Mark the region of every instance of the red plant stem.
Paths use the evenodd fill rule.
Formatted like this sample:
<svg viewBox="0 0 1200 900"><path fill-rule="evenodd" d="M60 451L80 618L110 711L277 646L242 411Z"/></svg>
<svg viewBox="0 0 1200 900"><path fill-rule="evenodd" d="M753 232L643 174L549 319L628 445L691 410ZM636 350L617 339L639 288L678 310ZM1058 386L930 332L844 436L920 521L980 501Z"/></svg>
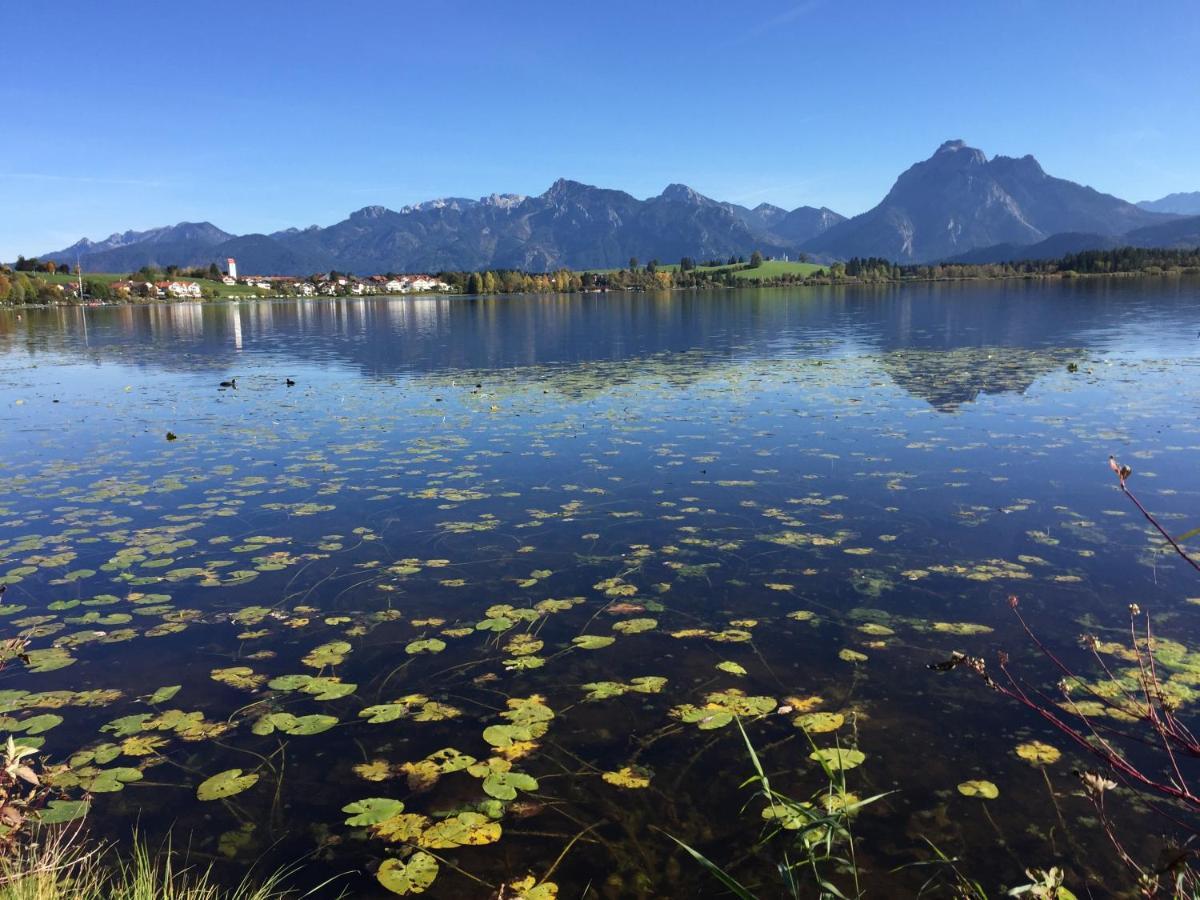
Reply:
<svg viewBox="0 0 1200 900"><path fill-rule="evenodd" d="M1182 801L1195 808L1200 808L1200 798L1190 793L1186 788L1155 781L1144 774L1113 749L1105 740L1101 739L1101 747L1095 746L1080 732L1063 721L1048 709L1031 700L1024 692L1006 668L1002 664L1001 669L1009 681L1011 688L995 683L996 689L1035 712L1062 733L1081 747L1127 779L1138 783L1157 792Z"/></svg>
<svg viewBox="0 0 1200 900"><path fill-rule="evenodd" d="M1174 549L1180 557L1198 571L1200 571L1200 563L1187 554L1183 549L1159 523L1151 513L1147 511L1134 494L1127 486L1125 478L1118 472L1118 479L1122 490L1144 516Z"/></svg>

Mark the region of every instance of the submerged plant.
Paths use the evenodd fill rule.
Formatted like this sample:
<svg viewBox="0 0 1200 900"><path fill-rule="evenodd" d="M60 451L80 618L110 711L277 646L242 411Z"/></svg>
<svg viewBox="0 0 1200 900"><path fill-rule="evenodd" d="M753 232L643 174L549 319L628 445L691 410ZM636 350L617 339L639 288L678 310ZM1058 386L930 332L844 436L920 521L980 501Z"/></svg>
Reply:
<svg viewBox="0 0 1200 900"><path fill-rule="evenodd" d="M931 668L944 671L963 667L977 675L987 687L1031 710L1081 750L1098 760L1103 770L1078 772L1084 793L1095 808L1102 827L1122 863L1136 876L1143 897L1200 895L1200 873L1193 864L1198 850L1185 846L1174 849L1163 864L1154 868L1133 859L1106 808L1106 795L1119 785L1173 802L1193 821L1180 821L1175 812L1153 806L1162 817L1194 834L1200 807L1200 790L1193 786L1200 773L1200 741L1180 714L1200 670L1182 645L1154 637L1150 616L1135 603L1129 605L1129 643L1105 642L1085 634L1080 643L1089 650L1102 675L1095 683L1084 678L1043 642L1021 613L1017 596L1010 596L1009 605L1029 640L1059 671L1058 700L1014 675L1007 652L998 653L999 679L988 674L986 660L957 652ZM1185 562L1200 571L1199 565L1136 498L1126 484L1133 471L1110 456L1110 464L1123 492ZM1018 891L1033 897L1066 897L1059 869L1029 874L1033 882ZM1019 746L1017 754L1036 766L1057 760L1060 754L1053 746L1036 741ZM1118 669L1106 659L1108 655L1131 665Z"/></svg>
<svg viewBox="0 0 1200 900"><path fill-rule="evenodd" d="M834 883L828 870L832 868L849 873L852 882L851 897L864 896L860 881L851 822L856 812L888 795L884 793L861 799L847 790L845 771L853 766L844 761L853 758L855 767L865 758L860 751L840 748L819 748L805 732L813 749L810 758L819 763L826 782L808 801L794 800L774 789L739 718L736 723L745 744L754 772L741 786L755 788L753 797L764 802L760 815L767 824L757 846L762 847L774 842L783 844L777 866L786 896L798 898L804 888L815 885L821 898L846 898L847 894ZM755 900L755 893L706 856L673 835L666 834L734 895L742 900ZM743 809L755 802L753 798Z"/></svg>

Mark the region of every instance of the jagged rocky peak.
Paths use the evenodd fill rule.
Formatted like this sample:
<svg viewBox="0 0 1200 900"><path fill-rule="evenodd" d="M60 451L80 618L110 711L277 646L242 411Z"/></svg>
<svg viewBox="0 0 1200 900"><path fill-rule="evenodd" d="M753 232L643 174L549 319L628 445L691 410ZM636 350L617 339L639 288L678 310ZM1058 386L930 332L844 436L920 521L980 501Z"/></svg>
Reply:
<svg viewBox="0 0 1200 900"><path fill-rule="evenodd" d="M380 205L371 205L363 208L351 214L350 219L365 219L372 220L381 218L388 213L388 209Z"/></svg>
<svg viewBox="0 0 1200 900"><path fill-rule="evenodd" d="M995 156L989 165L999 174L1010 174L1021 177L1039 179L1049 177L1033 155L1029 154L1019 158L1003 156Z"/></svg>
<svg viewBox="0 0 1200 900"><path fill-rule="evenodd" d="M983 151L969 146L962 139L946 140L937 150L929 161L951 161L959 165L987 165L987 158Z"/></svg>
<svg viewBox="0 0 1200 900"><path fill-rule="evenodd" d="M400 214L407 214L445 210L461 211L475 206L478 202L467 198L453 197L444 197L404 206L400 210Z"/></svg>
<svg viewBox="0 0 1200 900"><path fill-rule="evenodd" d="M514 208L522 203L527 199L526 195L511 193L494 193L480 199L480 202L485 205L491 206L503 209L509 209Z"/></svg>
<svg viewBox="0 0 1200 900"><path fill-rule="evenodd" d="M660 199L675 202L686 203L696 205L706 205L714 202L685 184L677 183L672 183L665 188L660 195Z"/></svg>
<svg viewBox="0 0 1200 900"><path fill-rule="evenodd" d="M580 182L573 180L559 177L542 196L546 199L552 200L568 196L581 190L586 188L587 186Z"/></svg>

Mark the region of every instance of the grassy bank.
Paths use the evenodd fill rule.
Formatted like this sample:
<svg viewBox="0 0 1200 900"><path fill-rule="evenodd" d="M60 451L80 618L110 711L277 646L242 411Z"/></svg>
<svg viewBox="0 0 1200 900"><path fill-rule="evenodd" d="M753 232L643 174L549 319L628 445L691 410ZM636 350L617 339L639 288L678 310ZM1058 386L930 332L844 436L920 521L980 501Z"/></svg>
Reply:
<svg viewBox="0 0 1200 900"><path fill-rule="evenodd" d="M309 890L291 888L287 882L300 875L296 868L265 873L255 881L253 873L235 887L223 887L215 881L208 866L194 864L167 845L156 851L136 838L129 857L119 856L114 848L88 844L78 829L44 829L32 843L10 848L0 857L0 900L301 900L326 885L319 885Z"/></svg>
<svg viewBox="0 0 1200 900"><path fill-rule="evenodd" d="M220 281L182 276L172 276L168 279L198 283L201 288L216 291L221 297L253 298L264 295L260 290L243 284L227 285ZM71 274L37 272L31 274L38 279L53 284L75 284L79 276ZM108 283L128 279L130 275L123 273L98 273L84 272L83 279Z"/></svg>
<svg viewBox="0 0 1200 900"><path fill-rule="evenodd" d="M734 277L740 280L757 281L788 277L798 278L811 276L822 271L825 267L816 264L775 260L763 261L760 266L753 268L742 266L698 267L698 271L716 273L731 272Z"/></svg>

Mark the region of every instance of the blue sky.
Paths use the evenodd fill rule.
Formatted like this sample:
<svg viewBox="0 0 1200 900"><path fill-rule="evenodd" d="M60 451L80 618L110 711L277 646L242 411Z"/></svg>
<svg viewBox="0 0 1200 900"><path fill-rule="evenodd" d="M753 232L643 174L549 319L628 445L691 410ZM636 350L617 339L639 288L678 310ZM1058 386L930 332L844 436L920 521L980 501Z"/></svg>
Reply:
<svg viewBox="0 0 1200 900"><path fill-rule="evenodd" d="M877 203L900 171L954 137L993 154L1034 154L1048 171L1136 201L1200 187L1200 11L1194 0L1136 4L1111 0L912 0L788 0L609 2L486 0L241 0L237 2L56 2L9 4L0 97L8 113L0 157L0 260L57 249L81 237L202 219L239 233L336 222L361 206L500 192L541 193L559 175L648 197L678 180L708 195L747 204L824 205L852 215Z"/></svg>

